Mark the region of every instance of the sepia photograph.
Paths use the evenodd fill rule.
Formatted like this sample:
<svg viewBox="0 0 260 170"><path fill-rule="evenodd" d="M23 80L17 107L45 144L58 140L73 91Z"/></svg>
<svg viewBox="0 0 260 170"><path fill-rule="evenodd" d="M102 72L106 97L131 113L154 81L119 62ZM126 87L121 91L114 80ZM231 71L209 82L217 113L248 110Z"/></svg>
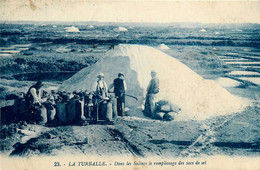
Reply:
<svg viewBox="0 0 260 170"><path fill-rule="evenodd" d="M260 170L260 1L214 1L131 0L0 0L0 140L0 170L79 169L226 169L237 169Z"/></svg>

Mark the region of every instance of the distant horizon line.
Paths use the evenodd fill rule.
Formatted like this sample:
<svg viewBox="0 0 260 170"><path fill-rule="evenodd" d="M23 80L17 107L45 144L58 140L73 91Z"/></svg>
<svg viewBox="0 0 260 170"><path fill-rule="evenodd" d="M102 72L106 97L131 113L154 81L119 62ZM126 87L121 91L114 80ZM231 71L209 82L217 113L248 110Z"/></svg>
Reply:
<svg viewBox="0 0 260 170"><path fill-rule="evenodd" d="M186 22L166 22L125 22L107 21L44 21L26 20L0 20L0 23L13 23L17 22L22 23L22 22L29 23L29 22L34 23L105 23L112 24L110 23L117 24L115 23L128 24L213 24L211 25L218 24L235 24L240 25L245 24L260 25L260 23L250 22L238 22L230 23L222 22L224 23L218 22L220 23L214 22Z"/></svg>

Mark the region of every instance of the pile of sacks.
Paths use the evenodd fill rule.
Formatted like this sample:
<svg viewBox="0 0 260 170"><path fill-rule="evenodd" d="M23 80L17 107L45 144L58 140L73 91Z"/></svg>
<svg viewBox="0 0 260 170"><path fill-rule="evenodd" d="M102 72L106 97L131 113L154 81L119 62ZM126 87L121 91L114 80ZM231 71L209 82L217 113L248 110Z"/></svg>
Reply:
<svg viewBox="0 0 260 170"><path fill-rule="evenodd" d="M47 110L47 114L48 120L51 124L57 124L62 125L73 124L86 121L90 116L87 111L88 102L87 102L89 97L90 96L85 93L80 92L82 93L73 92L75 93L58 92L58 93L54 95L55 106L52 102L43 103ZM87 106L84 105L86 104Z"/></svg>
<svg viewBox="0 0 260 170"><path fill-rule="evenodd" d="M180 110L181 112L181 108L180 108L176 105L173 104L165 100L161 100L157 102L156 101L155 108L156 106L155 111L152 117L152 118L160 120L170 121L175 119L179 112Z"/></svg>
<svg viewBox="0 0 260 170"><path fill-rule="evenodd" d="M19 98L15 100L13 107L13 113L17 116L17 120L20 121L26 120L29 123L33 123L50 126L66 125L70 125L75 124L80 125L88 123L97 117L97 113L94 109L94 104L93 102L95 97L92 93L82 92L76 92L71 93L60 91L57 92L53 91L47 96L45 101L40 104L35 106L35 110L34 113L29 113L26 109L26 102L24 97ZM106 121L112 121L115 117L114 115L112 118L112 107L114 113L115 107L114 99L111 96L111 99L103 103L107 106L102 108L108 110L108 106L110 108L110 112L99 113L99 118L103 118ZM30 115L28 120L28 114Z"/></svg>
<svg viewBox="0 0 260 170"><path fill-rule="evenodd" d="M85 100L88 101L89 95L82 93L78 93L74 92L73 94L59 91L57 92L52 91L52 93L48 95L44 101L34 107L34 113L28 113L28 110L24 107L26 107L26 102L24 97L15 100L13 108L14 113L17 117L18 120L24 120L30 123L42 124L42 125L46 124L55 126L56 125L62 125L71 124L75 123L79 121L86 121L85 112Z"/></svg>

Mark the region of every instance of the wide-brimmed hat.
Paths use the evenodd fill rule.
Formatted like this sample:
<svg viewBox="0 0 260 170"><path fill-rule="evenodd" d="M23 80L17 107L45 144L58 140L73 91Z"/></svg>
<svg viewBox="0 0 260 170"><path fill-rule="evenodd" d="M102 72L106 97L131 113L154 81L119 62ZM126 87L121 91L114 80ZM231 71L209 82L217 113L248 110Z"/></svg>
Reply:
<svg viewBox="0 0 260 170"><path fill-rule="evenodd" d="M120 76L124 76L124 73L123 72L119 72L118 74L119 78Z"/></svg>
<svg viewBox="0 0 260 170"><path fill-rule="evenodd" d="M103 77L104 79L104 75L105 74L101 73L96 77Z"/></svg>

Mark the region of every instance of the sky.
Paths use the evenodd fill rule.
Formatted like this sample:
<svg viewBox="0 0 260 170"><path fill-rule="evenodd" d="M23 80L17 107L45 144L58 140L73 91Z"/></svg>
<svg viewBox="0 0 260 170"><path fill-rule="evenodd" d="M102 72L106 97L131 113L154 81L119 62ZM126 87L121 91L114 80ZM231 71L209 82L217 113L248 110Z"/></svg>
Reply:
<svg viewBox="0 0 260 170"><path fill-rule="evenodd" d="M77 22L84 21L115 22L147 22L158 23L181 22L221 23L260 23L260 1L213 1L215 0L207 1L176 1L166 0L162 1L156 0L0 0L0 13L1 11L0 20L3 21L11 21L16 20L20 21L24 20L29 21L73 21Z"/></svg>

